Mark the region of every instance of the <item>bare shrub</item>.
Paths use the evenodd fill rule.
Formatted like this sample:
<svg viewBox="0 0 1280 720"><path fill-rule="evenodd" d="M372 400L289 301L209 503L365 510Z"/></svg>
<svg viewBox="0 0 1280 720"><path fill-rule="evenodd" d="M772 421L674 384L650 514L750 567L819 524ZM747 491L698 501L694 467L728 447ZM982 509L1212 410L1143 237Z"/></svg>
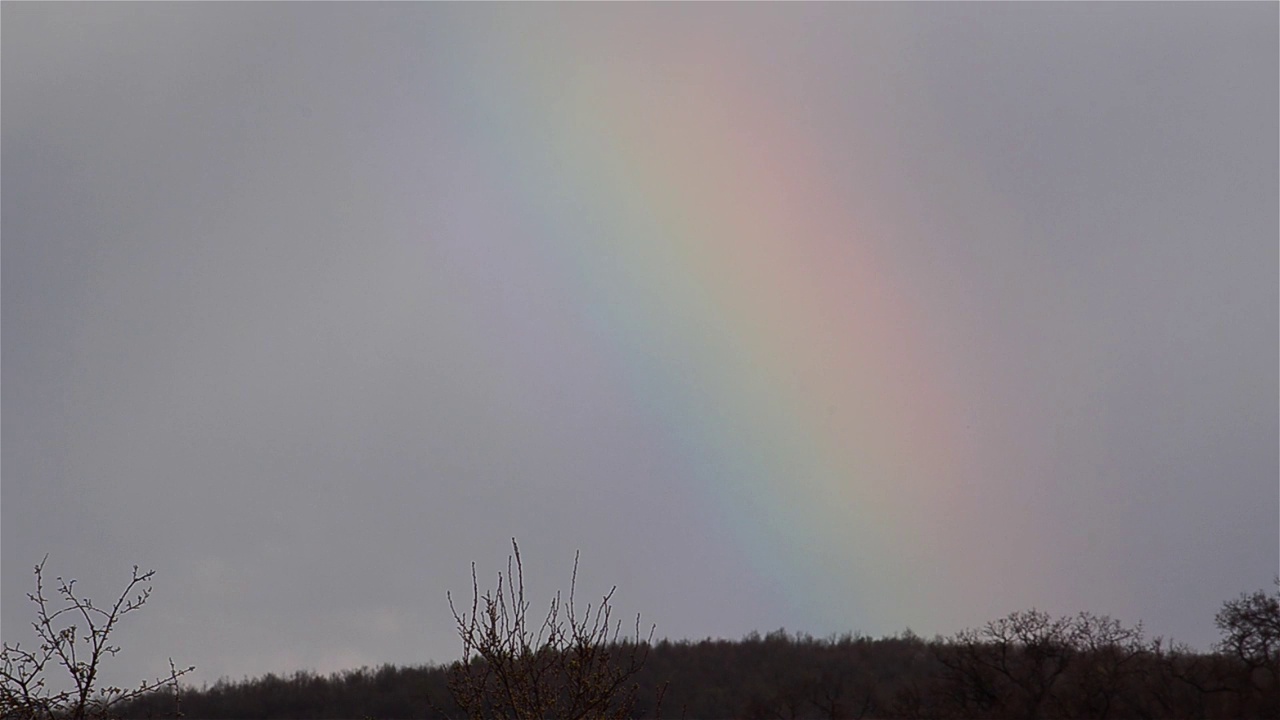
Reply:
<svg viewBox="0 0 1280 720"><path fill-rule="evenodd" d="M458 611L450 594L449 602L463 646L463 658L449 669L449 688L458 706L473 720L542 720L553 717L566 720L630 718L635 709L639 687L635 680L647 657L654 628L642 637L637 615L634 636L623 638L620 623L611 617L614 588L580 614L576 607L575 596L578 559L576 555L567 603L557 592L542 620L529 619L530 604L525 597L522 562L518 545L514 538L506 572L499 573L496 590L479 593L474 563L472 567L473 595L470 613Z"/></svg>
<svg viewBox="0 0 1280 720"><path fill-rule="evenodd" d="M1215 617L1215 623L1223 635L1216 648L1220 651L1240 661L1248 670L1251 681L1263 685L1275 686L1280 685L1280 579L1277 579L1277 592L1271 593L1261 591L1241 595L1237 598L1226 602Z"/></svg>
<svg viewBox="0 0 1280 720"><path fill-rule="evenodd" d="M26 596L36 607L36 619L32 624L37 636L37 646L31 649L5 642L0 657L0 716L7 720L99 720L112 717L113 708L152 692L168 689L178 692L178 679L195 669L190 667L180 670L170 661L170 673L165 677L144 681L132 689L99 685L99 676L105 659L118 653L121 648L113 643L113 634L124 617L142 608L150 596L153 571L140 572L134 565L129 583L110 606L96 606L91 599L76 595L75 581L57 577L53 598L47 597L44 576L45 557L34 569L36 589ZM53 679L51 675L61 676L60 682Z"/></svg>

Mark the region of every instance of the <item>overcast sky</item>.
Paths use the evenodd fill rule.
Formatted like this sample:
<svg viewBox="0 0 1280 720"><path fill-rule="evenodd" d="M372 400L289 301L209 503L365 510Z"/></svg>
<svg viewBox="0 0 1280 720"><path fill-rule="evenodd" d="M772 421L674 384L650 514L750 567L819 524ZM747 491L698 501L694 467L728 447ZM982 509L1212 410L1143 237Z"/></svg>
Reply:
<svg viewBox="0 0 1280 720"><path fill-rule="evenodd" d="M460 654L444 593L469 591L470 562L490 579L518 536L536 602L567 583L575 550L582 550L579 597L616 590L619 613L642 612L661 638L739 637L753 630L948 634L1022 608L1103 613L1206 648L1221 601L1269 585L1280 564L1279 6L1274 3L673 5L199 4L5 4L2 12L3 638L24 640L32 566L42 558L99 602L121 587L134 563L157 571L153 601L124 628L108 680L129 683L178 663L198 665L197 679L449 660Z"/></svg>

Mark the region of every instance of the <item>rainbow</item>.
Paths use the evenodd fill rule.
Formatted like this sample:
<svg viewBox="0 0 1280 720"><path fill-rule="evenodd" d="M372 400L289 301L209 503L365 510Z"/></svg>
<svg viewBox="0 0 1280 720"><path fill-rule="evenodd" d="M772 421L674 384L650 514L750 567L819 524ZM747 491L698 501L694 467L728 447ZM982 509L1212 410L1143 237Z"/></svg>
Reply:
<svg viewBox="0 0 1280 720"><path fill-rule="evenodd" d="M765 92L767 69L745 69L730 47L701 46L696 57L674 54L658 67L627 56L626 47L592 56L614 58L609 64L574 63L574 38L566 32L559 47L526 40L513 25L483 39L468 68L448 79L460 122L494 142L480 174L521 203L543 226L525 229L532 245L527 258L569 292L582 331L625 388L625 396L644 410L689 460L689 472L761 571L801 588L809 616L848 619L852 613L895 619L930 617L918 576L950 572L932 553L953 497L946 480L965 451L952 437L961 412L935 356L912 331L922 322L911 292L882 252L894 239L891 231L874 224L844 178L858 169L840 166L811 142L796 111Z"/></svg>

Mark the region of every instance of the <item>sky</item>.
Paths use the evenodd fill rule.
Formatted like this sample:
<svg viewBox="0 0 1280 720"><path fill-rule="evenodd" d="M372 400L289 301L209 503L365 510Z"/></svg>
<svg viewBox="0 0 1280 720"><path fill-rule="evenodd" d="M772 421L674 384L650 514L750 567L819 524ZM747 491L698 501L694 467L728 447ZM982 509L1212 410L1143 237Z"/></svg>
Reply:
<svg viewBox="0 0 1280 720"><path fill-rule="evenodd" d="M1217 638L1212 616L1226 599L1269 586L1280 565L1280 7L1273 3L1007 4L5 4L0 12L3 449L0 485L3 639L25 641L37 561L100 603L122 588L133 564L156 570L152 600L123 624L105 680L128 683L194 663L196 684L275 673L450 661L461 653L445 593L468 598L472 563L489 586L518 538L535 610L567 584L579 550L578 600L597 598L616 584L615 614L657 625L655 637L702 639L771 631L950 634L1021 609L1106 614L1204 649Z"/></svg>

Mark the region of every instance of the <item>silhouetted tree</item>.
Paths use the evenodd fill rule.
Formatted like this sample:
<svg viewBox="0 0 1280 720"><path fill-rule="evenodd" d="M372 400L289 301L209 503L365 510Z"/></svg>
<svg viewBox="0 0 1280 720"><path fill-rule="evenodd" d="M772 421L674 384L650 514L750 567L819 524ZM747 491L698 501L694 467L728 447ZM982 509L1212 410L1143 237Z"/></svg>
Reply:
<svg viewBox="0 0 1280 720"><path fill-rule="evenodd" d="M1215 622L1223 636L1217 646L1218 650L1240 661L1249 672L1249 681L1263 687L1273 687L1280 684L1280 580L1276 580L1277 591L1271 594L1261 591L1241 595L1237 598L1226 602L1215 618Z"/></svg>
<svg viewBox="0 0 1280 720"><path fill-rule="evenodd" d="M1069 640L1077 654L1077 659L1067 677L1069 684L1060 703L1061 714L1071 717L1106 719L1118 711L1124 715L1132 715L1135 706L1134 681L1142 672L1142 662L1147 650L1141 625L1131 628L1125 627L1117 619L1080 612L1072 621L1069 631Z"/></svg>
<svg viewBox="0 0 1280 720"><path fill-rule="evenodd" d="M1276 592L1257 591L1226 602L1215 617L1215 622L1222 634L1216 649L1239 664L1235 688L1241 697L1241 710L1248 714L1259 713L1268 716L1280 715L1280 578L1276 578Z"/></svg>
<svg viewBox="0 0 1280 720"><path fill-rule="evenodd" d="M111 717L113 710L124 703L161 689L179 691L178 678L192 671L194 667L177 670L171 659L169 676L143 682L132 690L100 685L99 677L105 657L117 655L119 649L112 637L120 621L127 615L142 608L150 597L153 571L142 572L134 565L130 581L113 603L107 606L95 606L91 599L77 595L74 588L76 581L57 577L54 598L47 597L44 579L45 557L34 569L36 590L26 596L36 607L36 618L32 624L38 641L34 649L4 642L0 658L0 715L7 720L95 720ZM66 673L60 681L49 676L59 670Z"/></svg>
<svg viewBox="0 0 1280 720"><path fill-rule="evenodd" d="M605 594L597 605L588 604L581 614L575 602L578 559L576 554L567 603L557 592L541 621L529 617L530 604L525 597L522 562L518 546L513 538L506 574L499 573L496 590L480 595L472 564L473 596L470 613L458 612L450 595L449 602L463 646L463 659L450 668L449 686L455 701L472 720L544 720L552 717L567 720L630 718L635 708L639 687L634 680L646 660L653 629L645 637L640 634L640 617L636 617L634 638L622 639L620 622L612 620L612 596L616 587Z"/></svg>
<svg viewBox="0 0 1280 720"><path fill-rule="evenodd" d="M980 629L962 631L939 655L939 660L949 669L951 698L961 713L990 715L996 708L1005 708L1015 716L1033 720L1041 716L1049 701L1055 684L1066 670L1075 652L1070 635L1070 622L1065 619L1055 619L1040 611L1034 609L1015 613L987 624Z"/></svg>

